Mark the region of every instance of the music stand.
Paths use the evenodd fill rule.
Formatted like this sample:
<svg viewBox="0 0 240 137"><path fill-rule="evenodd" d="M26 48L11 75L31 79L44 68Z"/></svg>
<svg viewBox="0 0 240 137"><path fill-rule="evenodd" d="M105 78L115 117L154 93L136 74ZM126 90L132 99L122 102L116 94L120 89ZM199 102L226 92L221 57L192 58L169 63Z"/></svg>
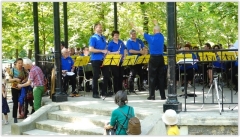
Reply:
<svg viewBox="0 0 240 137"><path fill-rule="evenodd" d="M73 55L71 56L70 56L74 62L75 62L75 61L78 56L79 55Z"/></svg>
<svg viewBox="0 0 240 137"><path fill-rule="evenodd" d="M176 61L179 67L179 84L180 82L182 86L182 83L180 71L180 65L183 64L183 65L190 64L192 65L196 63L197 59L196 61L192 59L192 54L188 53L189 54L177 54L176 57ZM185 93L181 95L179 95L179 97L184 96L186 97L184 98L187 98L187 94L188 96L187 91L187 89L186 91L185 89ZM184 87L182 90L183 93L184 89ZM186 89L186 87L187 86L184 86L185 88ZM185 69L184 70L185 72Z"/></svg>
<svg viewBox="0 0 240 137"><path fill-rule="evenodd" d="M236 57L234 52L217 52L217 53L220 58L220 60L225 61L236 61Z"/></svg>
<svg viewBox="0 0 240 137"><path fill-rule="evenodd" d="M107 54L104 59L103 64L103 66L111 66L109 65L114 66L119 66L119 65L121 58L122 55L120 54Z"/></svg>
<svg viewBox="0 0 240 137"><path fill-rule="evenodd" d="M90 60L90 56L78 56L75 61L74 64L75 67L83 67L83 70L85 76L85 67L82 66L86 66ZM85 97L86 87L85 83L86 83L84 79L85 84L84 82L84 95Z"/></svg>
<svg viewBox="0 0 240 137"><path fill-rule="evenodd" d="M122 56L121 54L107 54L104 59L103 62L102 66L119 66L120 61ZM101 99L105 100L106 96L103 98ZM111 87L114 89L114 86ZM113 83L111 84L114 85ZM111 81L113 82L113 80Z"/></svg>
<svg viewBox="0 0 240 137"><path fill-rule="evenodd" d="M149 53L148 55L143 55L138 57L135 63L136 64L148 64L150 57Z"/></svg>
<svg viewBox="0 0 240 137"><path fill-rule="evenodd" d="M126 56L123 61L122 66L124 67L131 66L135 65L136 60L138 55L128 55L130 56ZM130 94L129 91L126 93ZM135 91L134 93L137 95L137 94Z"/></svg>
<svg viewBox="0 0 240 137"><path fill-rule="evenodd" d="M123 61L122 66L130 66L134 65L137 58L137 55L129 55L131 56L126 56Z"/></svg>
<svg viewBox="0 0 240 137"><path fill-rule="evenodd" d="M76 67L87 65L90 60L90 56L78 56L75 61L74 64L75 68Z"/></svg>

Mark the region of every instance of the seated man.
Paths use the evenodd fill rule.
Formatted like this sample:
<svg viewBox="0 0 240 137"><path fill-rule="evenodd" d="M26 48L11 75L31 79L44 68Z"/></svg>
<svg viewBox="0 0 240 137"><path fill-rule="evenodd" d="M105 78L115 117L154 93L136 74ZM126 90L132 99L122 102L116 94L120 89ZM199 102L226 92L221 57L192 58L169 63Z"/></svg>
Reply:
<svg viewBox="0 0 240 137"><path fill-rule="evenodd" d="M61 63L63 78L63 89L66 94L67 92L68 87L69 83L69 80L71 80L72 88L72 93L69 95L72 97L76 96L77 97L80 95L75 91L76 87L76 77L75 75L77 74L71 75L67 75L67 72L74 72L75 69L73 60L72 59L69 55L68 49L64 48L61 50L62 54Z"/></svg>
<svg viewBox="0 0 240 137"><path fill-rule="evenodd" d="M193 64L185 64L186 73L187 75L186 74L186 79L188 82L187 86L190 88L191 86L192 88L191 83L193 79L194 73L194 71L198 70L198 67L196 62L195 64L191 65ZM179 82L178 84L179 78L179 72L178 68L179 70L178 66L176 72L176 78L177 84L179 87ZM180 66L180 73L184 73L184 64ZM190 45L188 44L185 45L185 50L190 50ZM194 53L190 53L192 54L192 59L197 59L197 57ZM186 52L185 52L186 54L188 53ZM181 81L184 82L184 80Z"/></svg>

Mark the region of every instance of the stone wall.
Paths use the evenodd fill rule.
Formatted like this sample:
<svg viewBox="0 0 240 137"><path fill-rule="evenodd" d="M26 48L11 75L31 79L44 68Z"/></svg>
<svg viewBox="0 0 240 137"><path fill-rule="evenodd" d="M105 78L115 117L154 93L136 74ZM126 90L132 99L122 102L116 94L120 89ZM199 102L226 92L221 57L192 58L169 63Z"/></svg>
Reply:
<svg viewBox="0 0 240 137"><path fill-rule="evenodd" d="M206 126L200 125L202 126L188 126L188 135L238 135L238 126Z"/></svg>

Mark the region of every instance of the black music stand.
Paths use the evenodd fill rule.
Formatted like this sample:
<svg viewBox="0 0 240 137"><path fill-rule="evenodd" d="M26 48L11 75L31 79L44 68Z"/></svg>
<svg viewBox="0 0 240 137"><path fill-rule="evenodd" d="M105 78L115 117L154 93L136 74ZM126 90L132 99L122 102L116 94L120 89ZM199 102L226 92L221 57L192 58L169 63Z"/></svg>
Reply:
<svg viewBox="0 0 240 137"><path fill-rule="evenodd" d="M104 59L102 66L119 66L120 61L122 56L121 54L107 54ZM105 100L106 96L103 98L101 99ZM113 85L115 85L113 83L113 79L112 81L112 85ZM112 86L113 89L115 88Z"/></svg>
<svg viewBox="0 0 240 137"><path fill-rule="evenodd" d="M180 69L180 65L184 65L185 66L187 64L191 64L191 65L195 64L198 60L196 60L192 59L192 54L188 54L190 53L186 54L177 54L176 56L176 60L179 67L179 83L182 83L181 78ZM182 90L183 93L185 89L185 94L184 92L181 96L180 94L179 97L183 97L187 98L187 96L191 97L195 97L197 96L194 92L194 94L187 93L187 84L184 84L184 88ZM185 72L185 69L184 70Z"/></svg>
<svg viewBox="0 0 240 137"><path fill-rule="evenodd" d="M134 65L137 58L137 55L129 55L131 56L126 56L123 61L122 65L123 67L130 66ZM127 93L129 94L127 95L130 95L129 89ZM137 94L136 95L138 94L134 91L133 93ZM128 83L128 85L129 85L129 84Z"/></svg>

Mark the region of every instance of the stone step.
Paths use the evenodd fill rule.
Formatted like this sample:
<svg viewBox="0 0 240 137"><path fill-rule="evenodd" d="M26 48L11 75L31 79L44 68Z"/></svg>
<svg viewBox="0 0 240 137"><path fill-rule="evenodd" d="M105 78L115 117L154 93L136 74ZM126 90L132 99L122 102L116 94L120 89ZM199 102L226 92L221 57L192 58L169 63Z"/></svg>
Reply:
<svg viewBox="0 0 240 137"><path fill-rule="evenodd" d="M47 131L43 130L35 129L34 130L30 130L30 131L23 132L23 135L36 135L41 136L52 135L56 135L54 136L59 135L68 135L66 134L59 133Z"/></svg>
<svg viewBox="0 0 240 137"><path fill-rule="evenodd" d="M70 135L103 135L104 131L104 128L102 127L97 126L92 123L84 123L86 122L78 123L72 123L59 121L53 120L46 120L42 121L36 122L36 128L40 130L44 130L53 132L65 134Z"/></svg>
<svg viewBox="0 0 240 137"><path fill-rule="evenodd" d="M59 106L60 110L65 111L71 112L75 112L91 114L107 116L109 116L109 118L110 118L112 111L118 107L116 105L112 106L108 104L101 104L101 107L99 107L99 104L94 106L94 105L90 107L83 106L70 103L65 103L67 104L62 104ZM147 109L146 109L144 113L138 113L135 111L135 113L136 117L137 117L142 120L147 116L149 115L149 113ZM135 109L136 111L136 108L134 108Z"/></svg>
<svg viewBox="0 0 240 137"><path fill-rule="evenodd" d="M82 122L88 123L92 123L97 126L103 127L105 124L106 123L110 121L110 116L106 116L93 114L81 113L77 112L65 111L56 111L48 113L48 119L51 120L61 121L65 122L74 123L84 123Z"/></svg>
<svg viewBox="0 0 240 137"><path fill-rule="evenodd" d="M102 108L86 107L77 106L73 104L63 104L59 106L60 108L60 110L74 112L84 113L91 114L102 115L106 116L110 116L112 111L115 108L109 108L107 111L106 108L103 106Z"/></svg>

